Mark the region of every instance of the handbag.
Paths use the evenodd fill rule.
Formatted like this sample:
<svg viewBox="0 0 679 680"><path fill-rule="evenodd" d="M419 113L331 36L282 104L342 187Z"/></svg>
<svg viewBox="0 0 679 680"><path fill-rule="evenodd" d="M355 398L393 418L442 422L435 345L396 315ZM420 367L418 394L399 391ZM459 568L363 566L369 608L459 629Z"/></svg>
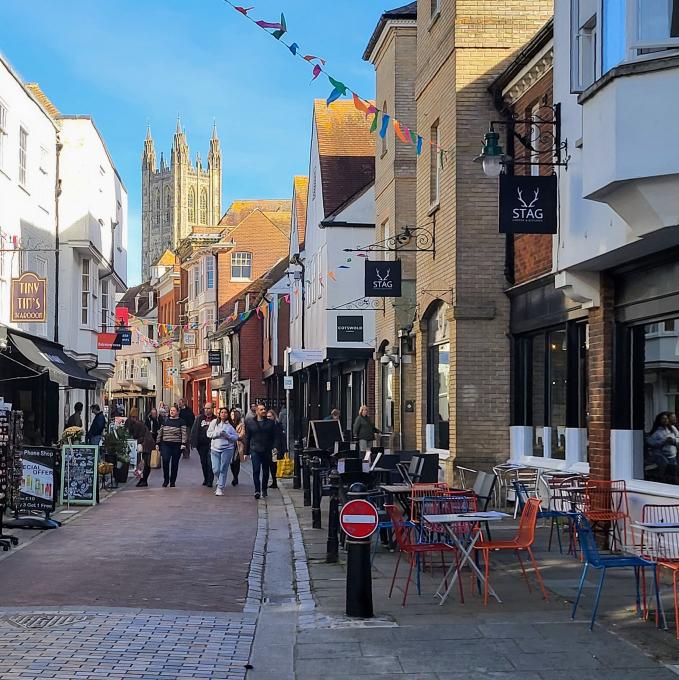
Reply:
<svg viewBox="0 0 679 680"><path fill-rule="evenodd" d="M150 466L152 468L161 468L161 456L159 451L156 447L151 451Z"/></svg>
<svg viewBox="0 0 679 680"><path fill-rule="evenodd" d="M294 470L294 463L287 453L286 453L284 457L277 460L277 469L276 474L277 478L288 478L293 476Z"/></svg>

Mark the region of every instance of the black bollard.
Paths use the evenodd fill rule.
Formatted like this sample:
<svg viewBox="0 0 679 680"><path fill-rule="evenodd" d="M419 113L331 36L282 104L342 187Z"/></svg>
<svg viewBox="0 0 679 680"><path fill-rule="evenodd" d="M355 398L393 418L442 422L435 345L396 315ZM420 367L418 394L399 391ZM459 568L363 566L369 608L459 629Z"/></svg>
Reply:
<svg viewBox="0 0 679 680"><path fill-rule="evenodd" d="M346 601L346 614L351 617L370 618L374 616L373 607L371 571L371 538L359 539L347 536L345 542L347 554ZM361 483L353 483L347 494L347 500L364 498L368 495L366 486Z"/></svg>
<svg viewBox="0 0 679 680"><path fill-rule="evenodd" d="M310 467L310 458L308 455L304 455L302 459L302 474L303 496L303 505L307 507L311 506L311 490Z"/></svg>
<svg viewBox="0 0 679 680"><path fill-rule="evenodd" d="M326 554L326 563L334 563L338 562L339 544L339 500L335 492L329 499L328 532Z"/></svg>
<svg viewBox="0 0 679 680"><path fill-rule="evenodd" d="M321 477L321 460L315 457L311 468L312 478L312 527L318 529L322 528L321 517L321 502L322 498Z"/></svg>
<svg viewBox="0 0 679 680"><path fill-rule="evenodd" d="M294 444L294 460L293 483L293 489L301 489L301 464L302 452L303 450L301 441L297 440Z"/></svg>

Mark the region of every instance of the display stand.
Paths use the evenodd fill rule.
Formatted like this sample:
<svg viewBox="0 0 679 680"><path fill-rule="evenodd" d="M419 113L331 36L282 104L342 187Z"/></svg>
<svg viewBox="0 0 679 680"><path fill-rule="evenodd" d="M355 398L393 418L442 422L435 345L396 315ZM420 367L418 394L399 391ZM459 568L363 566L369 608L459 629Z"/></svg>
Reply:
<svg viewBox="0 0 679 680"><path fill-rule="evenodd" d="M19 542L17 537L3 534L4 517L10 495L12 491L12 486L14 463L12 452L12 445L16 440L17 425L19 430L19 440L22 440L23 424L22 412L13 412L7 408L2 408L8 405L2 404L0 408L0 546L6 551Z"/></svg>

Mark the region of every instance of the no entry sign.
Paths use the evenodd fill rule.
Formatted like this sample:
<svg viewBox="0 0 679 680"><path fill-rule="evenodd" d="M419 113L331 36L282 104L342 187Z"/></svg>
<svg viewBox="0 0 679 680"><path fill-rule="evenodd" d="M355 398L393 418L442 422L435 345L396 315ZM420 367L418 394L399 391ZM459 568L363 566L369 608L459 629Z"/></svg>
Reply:
<svg viewBox="0 0 679 680"><path fill-rule="evenodd" d="M345 533L351 538L360 539L367 538L372 535L377 528L378 522L378 512L374 505L364 500L357 499L350 501L343 506L340 515L340 524Z"/></svg>

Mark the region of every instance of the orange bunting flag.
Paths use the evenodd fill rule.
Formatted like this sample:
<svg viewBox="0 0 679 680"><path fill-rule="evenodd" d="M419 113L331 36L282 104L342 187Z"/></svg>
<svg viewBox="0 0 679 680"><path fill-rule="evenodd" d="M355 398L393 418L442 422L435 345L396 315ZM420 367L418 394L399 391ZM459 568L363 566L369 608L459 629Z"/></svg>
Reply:
<svg viewBox="0 0 679 680"><path fill-rule="evenodd" d="M356 93L352 93L354 105L357 110L361 111L367 115L370 111L369 107Z"/></svg>
<svg viewBox="0 0 679 680"><path fill-rule="evenodd" d="M328 273L328 277L335 282L336 282L336 278L334 273L333 271L329 271Z"/></svg>
<svg viewBox="0 0 679 680"><path fill-rule="evenodd" d="M400 126L399 122L395 118L393 121L393 126L396 136L404 143L408 144L409 142L403 131Z"/></svg>
<svg viewBox="0 0 679 680"><path fill-rule="evenodd" d="M326 65L326 60L323 59L319 57L312 55L306 55L303 57L306 61L310 62L314 60L316 60L320 61L322 65Z"/></svg>

